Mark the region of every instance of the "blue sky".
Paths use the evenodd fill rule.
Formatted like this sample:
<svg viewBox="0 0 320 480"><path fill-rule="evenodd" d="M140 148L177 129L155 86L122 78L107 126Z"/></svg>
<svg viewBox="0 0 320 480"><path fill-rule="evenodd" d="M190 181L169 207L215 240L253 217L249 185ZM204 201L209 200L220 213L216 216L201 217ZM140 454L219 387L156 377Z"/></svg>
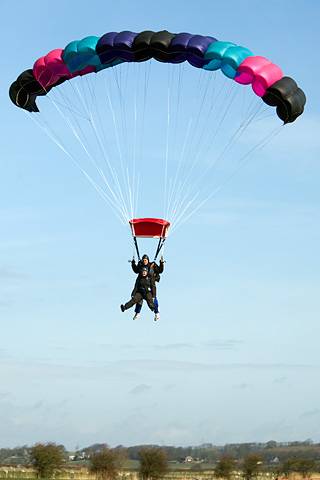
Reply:
<svg viewBox="0 0 320 480"><path fill-rule="evenodd" d="M33 1L32 9L23 0L15 4L2 0L1 38L4 48L0 95L1 108L0 247L0 402L1 446L52 440L64 443L70 448L104 440L111 445L140 443L183 444L306 439L320 440L318 431L320 391L318 381L320 370L318 347L320 307L319 206L320 153L318 67L313 46L319 44L319 3L315 1L252 2L176 1L164 0L159 4L142 1L105 2L93 0L88 5L73 1ZM142 318L134 324L130 312L121 315L119 304L128 297L135 278L127 261L133 253L129 233L65 157L20 110L14 108L6 95L11 82L40 56L77 38L126 29L137 31L148 29L198 32L242 44L273 60L298 81L308 98L305 114L253 157L225 187L170 238L165 251L166 270L159 285L161 321L154 325L151 313L144 307ZM154 160L163 156L163 151L152 151L152 138L148 138L139 167L143 173L142 196L150 212L162 187ZM203 190L211 187L211 176L202 183ZM153 87L161 89L161 77Z"/></svg>

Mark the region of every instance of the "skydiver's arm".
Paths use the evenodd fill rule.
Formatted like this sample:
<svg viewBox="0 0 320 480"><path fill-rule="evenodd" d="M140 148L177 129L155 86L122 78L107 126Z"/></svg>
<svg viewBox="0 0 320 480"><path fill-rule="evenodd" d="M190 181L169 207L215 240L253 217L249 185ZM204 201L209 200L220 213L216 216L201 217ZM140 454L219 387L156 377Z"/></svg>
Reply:
<svg viewBox="0 0 320 480"><path fill-rule="evenodd" d="M133 290L131 294L132 297L137 293L138 289L139 276L136 280Z"/></svg>
<svg viewBox="0 0 320 480"><path fill-rule="evenodd" d="M161 259L159 264L158 271L159 274L162 274L164 270L164 263L163 259Z"/></svg>
<svg viewBox="0 0 320 480"><path fill-rule="evenodd" d="M152 263L152 267L156 275L157 274L161 274L163 272L164 268L164 262L160 260L160 264L158 266L158 264L154 262Z"/></svg>
<svg viewBox="0 0 320 480"><path fill-rule="evenodd" d="M134 259L133 259L131 263L132 271L133 269L134 273L138 273L137 274L139 273L139 268Z"/></svg>

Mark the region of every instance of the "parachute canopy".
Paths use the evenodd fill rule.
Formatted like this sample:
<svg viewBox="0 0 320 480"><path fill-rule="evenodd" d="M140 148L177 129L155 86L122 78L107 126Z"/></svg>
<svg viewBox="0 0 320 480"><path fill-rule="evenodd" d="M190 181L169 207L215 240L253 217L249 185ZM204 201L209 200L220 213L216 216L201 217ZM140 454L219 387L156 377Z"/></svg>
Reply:
<svg viewBox="0 0 320 480"><path fill-rule="evenodd" d="M146 31L139 33L127 31L107 33L100 37L92 36L70 42L64 49L59 48L52 51L36 60L32 68L21 73L10 88L9 95L14 104L30 112L39 112L36 102L37 96L46 95L51 89L72 78L98 72L107 68L116 66L125 62L142 62L153 58L160 62L178 64L187 61L191 66L211 72L220 69L225 76L239 84L252 86L252 90L268 105L276 107L277 114L284 123L292 122L303 113L306 98L303 92L292 78L284 76L281 68L266 58L255 54L247 48L228 41L220 41L211 36L196 35L188 33L173 34L165 30L160 32Z"/></svg>
<svg viewBox="0 0 320 480"><path fill-rule="evenodd" d="M21 73L10 87L9 96L14 104L29 113L29 117L58 147L81 173L127 228L129 222L136 247L138 237L155 238L159 240L158 254L167 237L169 228L171 234L220 191L246 163L248 158L261 149L282 130L275 112L285 124L295 121L303 112L306 101L305 95L294 80L284 74L279 66L245 47L229 41L218 40L212 36L184 33L171 33L164 30L159 32L147 31L139 32L122 31L77 39L38 58L31 68Z"/></svg>
<svg viewBox="0 0 320 480"><path fill-rule="evenodd" d="M167 237L169 232L170 222L163 219L153 218L142 218L138 219L133 219L129 221L131 228L132 234L134 237L145 238L156 238L163 239Z"/></svg>

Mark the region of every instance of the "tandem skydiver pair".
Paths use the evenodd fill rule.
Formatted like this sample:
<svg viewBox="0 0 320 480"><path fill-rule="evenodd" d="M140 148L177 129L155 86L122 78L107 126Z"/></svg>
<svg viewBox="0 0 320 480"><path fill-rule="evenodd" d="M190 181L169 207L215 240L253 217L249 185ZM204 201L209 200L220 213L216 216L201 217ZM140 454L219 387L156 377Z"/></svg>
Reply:
<svg viewBox="0 0 320 480"><path fill-rule="evenodd" d="M133 318L134 320L139 319L142 305L145 299L151 311L155 313L154 321L158 321L160 318L158 300L157 301L156 282L160 282L160 274L162 274L164 269L164 261L162 256L159 265L154 261L150 262L148 255L145 254L137 264L134 258L132 259L131 264L133 271L138 274L133 291L132 290L131 299L126 303L121 305L122 312L130 308L135 304L135 314Z"/></svg>

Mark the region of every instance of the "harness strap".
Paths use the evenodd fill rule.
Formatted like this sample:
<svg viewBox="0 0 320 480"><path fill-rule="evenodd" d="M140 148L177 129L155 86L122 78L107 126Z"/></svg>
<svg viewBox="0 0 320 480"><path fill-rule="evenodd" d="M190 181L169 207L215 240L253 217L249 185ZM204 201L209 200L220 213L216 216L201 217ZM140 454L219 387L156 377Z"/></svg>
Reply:
<svg viewBox="0 0 320 480"><path fill-rule="evenodd" d="M159 241L155 255L154 259L154 263L155 262L163 246L166 239L165 237L161 238L160 237Z"/></svg>
<svg viewBox="0 0 320 480"><path fill-rule="evenodd" d="M133 236L135 246L138 258L138 262L139 261L141 260L140 255L138 244L137 240L135 236Z"/></svg>

